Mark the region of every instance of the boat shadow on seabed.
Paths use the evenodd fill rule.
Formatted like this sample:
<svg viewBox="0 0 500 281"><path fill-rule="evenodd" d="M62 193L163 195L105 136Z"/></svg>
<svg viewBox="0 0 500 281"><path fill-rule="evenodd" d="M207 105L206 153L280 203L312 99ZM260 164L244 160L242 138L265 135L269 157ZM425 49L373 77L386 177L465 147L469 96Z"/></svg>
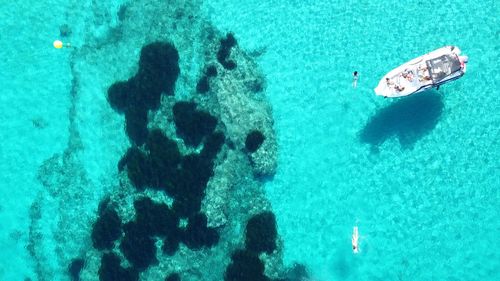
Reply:
<svg viewBox="0 0 500 281"><path fill-rule="evenodd" d="M401 99L378 111L368 122L359 134L361 142L370 144L374 152L378 152L378 146L382 144L388 139L394 136L397 137L402 147L406 149L411 149L416 142L431 131L436 125L442 113L444 106L442 96L433 90Z"/></svg>

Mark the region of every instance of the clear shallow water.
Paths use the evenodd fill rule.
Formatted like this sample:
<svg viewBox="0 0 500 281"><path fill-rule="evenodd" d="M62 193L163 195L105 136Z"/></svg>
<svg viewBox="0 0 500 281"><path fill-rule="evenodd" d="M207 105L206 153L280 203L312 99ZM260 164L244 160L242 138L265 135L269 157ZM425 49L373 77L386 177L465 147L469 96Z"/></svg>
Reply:
<svg viewBox="0 0 500 281"><path fill-rule="evenodd" d="M241 4L222 0L207 2L205 6L207 13L221 29L235 32L240 44L247 49L265 48L266 52L258 59L268 79L267 93L272 105L279 145L279 163L277 175L265 187L278 219L279 231L285 243L285 262L306 262L320 280L492 280L499 277L500 256L497 251L499 227L499 131L498 127L500 102L497 96L499 75L491 62L499 59L498 1L448 1L439 4L427 1L402 2L398 1L273 1L269 2L245 1ZM471 58L467 75L458 81L422 95L399 100L386 100L375 97L372 90L386 72L411 58L447 44L457 45ZM361 255L353 256L350 249L350 235L354 224L359 225L361 236ZM351 75L354 70L361 72L357 90L351 88Z"/></svg>
<svg viewBox="0 0 500 281"><path fill-rule="evenodd" d="M364 1L269 1L206 1L202 7L207 17L221 30L234 32L239 44L246 50L266 50L257 60L267 78L266 94L272 105L279 146L279 165L277 175L265 185L278 221L278 230L284 242L286 263L304 262L318 280L496 280L499 276L500 256L496 250L499 246L499 146L500 102L497 95L500 77L495 68L499 57L498 2L494 1L466 1L437 4L427 1L409 3ZM75 21L75 43L83 42L88 33L98 37L102 29L87 30L77 24L96 16L61 1L19 4L0 3L6 23L0 43L1 94L0 113L2 197L0 204L0 276L5 280L19 280L19 276L33 276L36 266L26 246L34 210L31 204L44 188L39 179L39 168L45 160L69 148L73 156L82 159L88 177L81 179L70 173L62 173L65 180L85 191L76 195L58 191L66 205L47 199L45 208L54 209L40 218L39 224L48 229L69 226L54 224L60 207L78 206L68 218L80 213L84 219L94 214L100 195L113 184L103 177L113 173L123 145L119 118L108 119L113 114L99 93L107 87L98 73L97 58L88 57L87 75L95 75L95 85L82 85L90 94L70 103L71 79L68 54L55 51L50 45L62 20L56 14ZM403 61L447 44L458 45L470 58L468 73L461 79L430 93L396 101L376 98L371 90L383 74ZM350 250L350 233L354 224L360 225L362 254L353 256ZM53 237L45 237L39 247L46 249L47 255L59 251ZM351 72L361 72L357 90L351 88ZM73 143L72 126L78 127L82 143ZM117 3L107 2L101 5L116 13ZM65 249L68 256L76 255L77 246ZM72 105L80 114L71 121ZM109 135L102 135L98 128L105 128ZM52 271L59 270L54 259Z"/></svg>

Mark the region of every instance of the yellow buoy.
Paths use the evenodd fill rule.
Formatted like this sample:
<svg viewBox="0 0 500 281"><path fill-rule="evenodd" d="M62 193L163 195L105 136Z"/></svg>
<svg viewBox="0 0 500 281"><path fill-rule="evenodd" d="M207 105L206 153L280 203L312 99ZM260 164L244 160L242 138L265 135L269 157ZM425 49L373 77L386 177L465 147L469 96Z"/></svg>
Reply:
<svg viewBox="0 0 500 281"><path fill-rule="evenodd" d="M63 42L59 40L55 40L53 43L53 46L57 49L61 49L63 46Z"/></svg>

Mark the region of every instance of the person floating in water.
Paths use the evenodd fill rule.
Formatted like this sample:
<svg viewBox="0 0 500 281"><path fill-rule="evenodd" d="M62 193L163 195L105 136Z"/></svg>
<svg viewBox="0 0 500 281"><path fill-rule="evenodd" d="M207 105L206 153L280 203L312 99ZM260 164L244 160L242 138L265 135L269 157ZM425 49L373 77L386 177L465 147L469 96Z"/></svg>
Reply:
<svg viewBox="0 0 500 281"><path fill-rule="evenodd" d="M359 246L358 242L359 238L358 227L356 226L353 227L352 241L352 245L353 253L358 253L359 251Z"/></svg>
<svg viewBox="0 0 500 281"><path fill-rule="evenodd" d="M353 76L353 83L352 81L353 88L356 88L357 86L357 82L359 78L358 73L357 71L354 71Z"/></svg>

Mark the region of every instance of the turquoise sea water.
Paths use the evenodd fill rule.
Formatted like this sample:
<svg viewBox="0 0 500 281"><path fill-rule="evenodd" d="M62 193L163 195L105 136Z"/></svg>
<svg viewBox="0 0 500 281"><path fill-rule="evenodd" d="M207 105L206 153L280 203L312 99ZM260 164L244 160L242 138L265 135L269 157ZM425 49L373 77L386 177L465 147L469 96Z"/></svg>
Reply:
<svg viewBox="0 0 500 281"><path fill-rule="evenodd" d="M500 279L500 191L500 100L498 96L500 46L499 1L366 1L244 1L210 0L178 5L206 19L222 32L233 32L242 50L262 54L254 57L266 79L265 95L271 106L278 147L277 175L265 182L265 193L276 216L285 266L297 262L307 265L312 280L494 280ZM103 95L112 80L127 79L142 44L155 38L132 39L152 28L137 23L136 34L126 34L115 42L120 54L135 56L130 62L118 54L106 61L102 55L112 51L105 34L117 24L118 2L54 1L1 2L0 71L0 175L0 280L68 280L63 262L82 253L81 237L89 236L82 229L92 223L100 198L115 185L116 163L128 146L123 130L123 119L112 111ZM432 91L399 100L383 99L374 95L373 89L384 74L401 63L444 45L457 45L469 56L468 71L463 78ZM59 25L71 23L73 45L94 47L73 58L74 53L53 49L51 43L59 35ZM350 237L353 225L359 225L361 254L352 255ZM161 18L152 5L143 7L144 18ZM357 89L351 87L352 73L356 69L360 75ZM190 72L197 73L198 57L193 54ZM82 94L75 97L71 87L76 83ZM53 181L68 188L51 189ZM74 81L75 67L81 76L80 81ZM181 83L193 83L188 78Z"/></svg>

